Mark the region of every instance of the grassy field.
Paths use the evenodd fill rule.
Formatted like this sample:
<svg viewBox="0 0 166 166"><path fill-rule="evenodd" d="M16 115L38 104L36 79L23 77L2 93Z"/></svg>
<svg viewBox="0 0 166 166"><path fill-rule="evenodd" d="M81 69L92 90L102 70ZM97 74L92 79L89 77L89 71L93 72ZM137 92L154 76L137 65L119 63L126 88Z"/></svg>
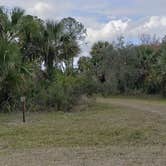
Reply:
<svg viewBox="0 0 166 166"><path fill-rule="evenodd" d="M128 166L139 165L156 165L166 165L166 101L157 99L138 99L114 97L115 98L97 98L96 102L92 104L84 111L74 111L70 113L55 112L39 113L26 113L27 122L24 125L21 121L21 114L0 114L0 165L18 166L25 165L25 166L48 165L78 166L81 165L95 166L104 165L124 165Z"/></svg>

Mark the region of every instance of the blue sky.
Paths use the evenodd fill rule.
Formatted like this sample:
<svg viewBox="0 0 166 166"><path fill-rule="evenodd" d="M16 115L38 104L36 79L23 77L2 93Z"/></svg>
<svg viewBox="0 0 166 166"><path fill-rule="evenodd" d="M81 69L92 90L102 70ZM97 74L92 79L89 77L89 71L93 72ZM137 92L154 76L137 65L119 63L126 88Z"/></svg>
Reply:
<svg viewBox="0 0 166 166"><path fill-rule="evenodd" d="M164 36L166 33L166 0L26 0L28 1L20 0L0 0L0 6L6 6L10 8L15 6L19 6L23 8L30 14L36 15L44 19L51 19L58 20L64 17L70 16L75 18L82 22L86 26L88 35L86 40L90 44L86 47L89 47L95 42L99 40L107 40L111 41L116 39L118 36L123 35L129 40L134 40L142 34L149 34L153 35L155 34L160 37ZM86 48L83 49L86 50Z"/></svg>
<svg viewBox="0 0 166 166"><path fill-rule="evenodd" d="M30 0L26 1L18 0L1 0L2 5L14 6L16 5L21 6L25 8L32 8L39 3L47 4L53 7L57 10L58 6L59 8L58 12L61 13L71 14L72 10L82 11L82 13L86 13L87 12L96 14L98 13L102 13L106 15L112 15L121 16L125 15L126 16L131 16L129 17L140 15L140 16L151 15L158 15L165 14L166 1L164 0L39 0Z"/></svg>

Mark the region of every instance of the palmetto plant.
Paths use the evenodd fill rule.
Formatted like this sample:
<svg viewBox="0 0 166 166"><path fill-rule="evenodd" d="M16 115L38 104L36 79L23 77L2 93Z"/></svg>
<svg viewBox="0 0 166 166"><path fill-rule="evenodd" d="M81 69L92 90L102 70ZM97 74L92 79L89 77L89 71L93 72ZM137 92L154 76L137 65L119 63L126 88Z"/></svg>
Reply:
<svg viewBox="0 0 166 166"><path fill-rule="evenodd" d="M61 38L61 42L60 51L59 58L65 65L67 75L68 74L70 74L73 69L74 57L76 57L80 52L80 47L77 41L71 38L70 35L66 34L64 34Z"/></svg>
<svg viewBox="0 0 166 166"><path fill-rule="evenodd" d="M51 21L47 21L44 27L44 30L43 35L41 39L41 43L43 56L43 60L48 73L51 74L53 70L56 66L59 61L58 60L58 56L60 44L60 40L62 33L62 26L57 22Z"/></svg>
<svg viewBox="0 0 166 166"><path fill-rule="evenodd" d="M26 80L25 78L30 75L30 67L26 63L22 63L22 59L20 49L18 42L20 30L18 29L18 25L22 18L24 14L24 11L18 8L14 8L13 10L9 11L1 7L0 10L0 62L0 105L3 106L9 103L11 104L14 99L20 95L24 91L25 87Z"/></svg>
<svg viewBox="0 0 166 166"><path fill-rule="evenodd" d="M92 46L92 48L90 53L92 56L92 62L95 74L98 78L103 77L104 80L105 78L104 79L105 75L105 61L106 57L105 54L107 50L110 46L111 45L107 42L100 41L96 43Z"/></svg>
<svg viewBox="0 0 166 166"><path fill-rule="evenodd" d="M20 20L21 20L24 15L24 10L20 8L14 8L11 10L9 10L3 7L0 7L0 36L7 39L8 41L12 41L16 39L18 37L19 33L19 29L18 24Z"/></svg>

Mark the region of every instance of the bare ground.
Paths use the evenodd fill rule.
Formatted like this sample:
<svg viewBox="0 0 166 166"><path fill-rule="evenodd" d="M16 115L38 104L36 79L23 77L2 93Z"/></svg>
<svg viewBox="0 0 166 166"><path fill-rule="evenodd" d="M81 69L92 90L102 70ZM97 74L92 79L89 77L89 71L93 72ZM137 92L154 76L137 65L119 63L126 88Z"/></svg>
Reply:
<svg viewBox="0 0 166 166"><path fill-rule="evenodd" d="M20 151L11 151L9 156L1 156L0 159L1 163L0 165L5 166L102 166L100 165L107 166L166 166L166 147L154 146L149 147L147 146L143 147L115 146L110 146L112 147L90 148L59 148L43 149L39 149Z"/></svg>
<svg viewBox="0 0 166 166"><path fill-rule="evenodd" d="M166 116L166 103L164 102L160 102L153 100L155 101L151 100L143 100L123 98L99 98L98 97L97 102L102 103L110 104L118 107L122 107L125 108L123 107L129 108L134 110L147 111L161 115Z"/></svg>

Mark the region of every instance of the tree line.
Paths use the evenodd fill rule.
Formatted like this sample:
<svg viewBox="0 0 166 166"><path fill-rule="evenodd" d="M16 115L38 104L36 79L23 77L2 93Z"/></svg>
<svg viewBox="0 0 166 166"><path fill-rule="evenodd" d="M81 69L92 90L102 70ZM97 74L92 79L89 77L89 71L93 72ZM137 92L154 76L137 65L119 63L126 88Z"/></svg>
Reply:
<svg viewBox="0 0 166 166"><path fill-rule="evenodd" d="M74 68L74 58L80 54L81 50L80 43L83 42L86 36L86 29L82 23L71 17L61 19L61 21L43 20L35 16L26 14L24 10L19 8L8 9L4 7L0 7L0 110L8 112L11 111L16 111L20 109L20 97L25 95L28 109L32 111L49 109L69 111L80 99L82 95L91 95L96 93L105 95L118 94L166 94L166 85L165 81L166 77L166 37L162 41L152 40L146 36L142 37L142 43L138 45L126 44L123 37L118 38L118 42L114 43L99 41L92 46L90 53L91 57L81 57L78 62L78 66Z"/></svg>
<svg viewBox="0 0 166 166"><path fill-rule="evenodd" d="M124 37L122 36L119 37L116 42L110 43L106 41L101 41L97 42L93 45L90 53L92 57L81 57L79 61L79 65L80 71L86 75L89 74L94 81L97 82L96 87L97 92L106 95L115 94L138 95L148 94L153 95L166 95L166 36L162 40L157 39L155 36L151 37L150 35L145 34L141 35L139 44L126 43Z"/></svg>

